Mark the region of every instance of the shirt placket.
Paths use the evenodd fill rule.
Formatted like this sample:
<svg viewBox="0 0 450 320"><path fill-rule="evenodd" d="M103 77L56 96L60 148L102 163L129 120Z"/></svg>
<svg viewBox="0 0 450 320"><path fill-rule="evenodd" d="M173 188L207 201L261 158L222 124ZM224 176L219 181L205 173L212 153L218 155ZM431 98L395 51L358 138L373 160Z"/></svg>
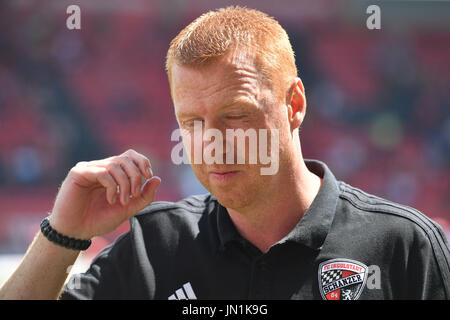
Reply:
<svg viewBox="0 0 450 320"><path fill-rule="evenodd" d="M249 289L249 299L261 300L266 299L270 299L270 274L269 265L267 261L267 256L263 255L259 257L252 260L251 267L251 273Z"/></svg>

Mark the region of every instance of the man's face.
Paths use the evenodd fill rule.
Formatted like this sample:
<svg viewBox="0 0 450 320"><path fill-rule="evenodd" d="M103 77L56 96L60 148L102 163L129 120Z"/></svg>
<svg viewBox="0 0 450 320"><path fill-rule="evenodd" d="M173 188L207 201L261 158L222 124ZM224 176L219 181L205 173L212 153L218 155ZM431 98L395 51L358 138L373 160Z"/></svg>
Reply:
<svg viewBox="0 0 450 320"><path fill-rule="evenodd" d="M181 66L174 64L172 70L172 94L177 120L181 130L185 148L188 152L193 170L200 182L209 191L225 206L236 210L251 206L254 201L263 201L272 188L279 188L277 181L278 173L267 175L261 175L261 168L269 166L261 164L259 156L257 163L249 163L249 149L250 139L245 138L245 155L237 149L238 143L236 138L233 142L234 148L229 148L226 131L241 129L245 131L251 129L258 134L263 129L267 130L267 155L277 152L280 168L283 161L283 151L286 147L289 126L286 108L261 78L256 69L252 54L235 50L208 66L197 69ZM194 163L194 144L198 143L203 146L202 153L215 141L201 142L202 136L194 136L195 126L201 124L202 134L211 129L215 129L222 133L223 141L223 154L219 156L223 159L223 164L212 163L208 164L202 159L201 163ZM280 138L276 150L271 150L271 130L276 130ZM232 163L226 160L226 153L232 150L234 157ZM257 150L259 154L261 136L257 135ZM238 164L238 157L245 157L245 164ZM217 158L216 149L213 154Z"/></svg>

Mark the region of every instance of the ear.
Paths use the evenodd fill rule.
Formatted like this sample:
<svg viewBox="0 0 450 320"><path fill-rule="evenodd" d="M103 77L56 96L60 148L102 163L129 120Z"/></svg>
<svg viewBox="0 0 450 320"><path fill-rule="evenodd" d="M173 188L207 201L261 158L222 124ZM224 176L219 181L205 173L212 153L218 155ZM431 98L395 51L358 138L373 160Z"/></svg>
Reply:
<svg viewBox="0 0 450 320"><path fill-rule="evenodd" d="M291 130L298 128L302 123L305 116L306 110L306 98L304 92L304 87L302 82L300 78L295 78L291 86L287 97L288 115L288 119L290 123Z"/></svg>

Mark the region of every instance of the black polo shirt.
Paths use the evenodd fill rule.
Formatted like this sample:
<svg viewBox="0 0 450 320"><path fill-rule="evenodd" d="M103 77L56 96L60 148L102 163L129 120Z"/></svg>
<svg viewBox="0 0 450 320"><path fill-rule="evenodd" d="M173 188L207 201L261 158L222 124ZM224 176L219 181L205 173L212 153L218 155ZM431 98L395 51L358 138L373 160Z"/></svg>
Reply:
<svg viewBox="0 0 450 320"><path fill-rule="evenodd" d="M323 179L321 187L312 204L293 230L264 254L239 234L224 207L210 194L189 197L178 202L155 202L130 219L130 231L121 236L97 256L86 273L72 277L62 292L61 299L315 299L339 300L352 299L445 299L450 298L449 244L440 226L416 210L373 196L336 179L324 163L317 161L306 161L308 168Z"/></svg>

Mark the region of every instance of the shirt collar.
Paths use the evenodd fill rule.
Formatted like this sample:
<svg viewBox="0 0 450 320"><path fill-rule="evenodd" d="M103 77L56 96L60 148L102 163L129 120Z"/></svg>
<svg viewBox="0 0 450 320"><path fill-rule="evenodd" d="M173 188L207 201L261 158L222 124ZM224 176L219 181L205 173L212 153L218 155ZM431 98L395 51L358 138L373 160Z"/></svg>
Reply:
<svg viewBox="0 0 450 320"><path fill-rule="evenodd" d="M222 206L218 201L217 204L217 227L219 238L219 250L223 250L227 244L233 241L237 241L242 242L243 238L239 233L236 228L230 217L228 212L226 208Z"/></svg>
<svg viewBox="0 0 450 320"><path fill-rule="evenodd" d="M339 193L338 184L336 179L325 163L315 160L305 160L305 164L311 172L322 178L322 183L318 193L310 206L303 216L294 228L281 240L277 243L290 242L298 243L313 249L320 249L327 235L334 217ZM217 227L219 238L219 249L225 248L226 244L232 241L242 241L244 240L238 232L231 219L226 208L218 203L216 208L217 220Z"/></svg>

